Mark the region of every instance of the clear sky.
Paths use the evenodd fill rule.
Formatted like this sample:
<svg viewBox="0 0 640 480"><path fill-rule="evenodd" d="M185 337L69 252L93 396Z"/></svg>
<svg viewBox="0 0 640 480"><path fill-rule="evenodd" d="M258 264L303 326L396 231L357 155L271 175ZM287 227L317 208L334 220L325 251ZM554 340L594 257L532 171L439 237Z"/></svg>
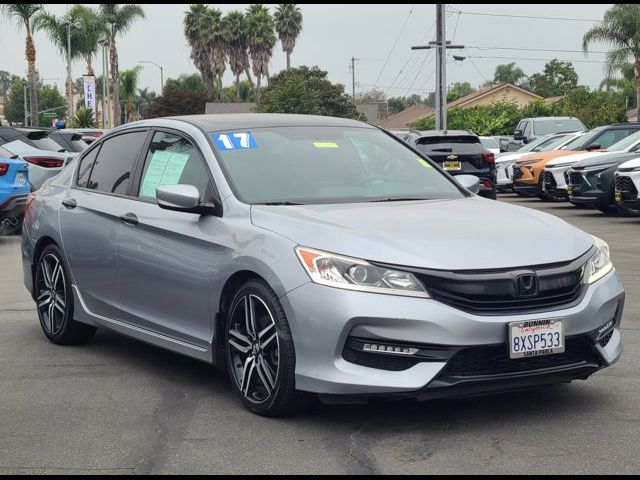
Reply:
<svg viewBox="0 0 640 480"><path fill-rule="evenodd" d="M303 4L301 8L304 16L304 28L292 57L292 64L317 65L329 72L331 80L345 84L350 92L351 78L349 63L352 56L357 57L356 74L358 92L368 90L376 86L392 96L433 91L435 83L433 53L410 51L411 46L433 40L435 36L435 4L343 5ZM457 44L464 44L468 48L454 53L468 58L462 62L449 61L447 82L470 81L475 88L491 77L497 64L515 62L529 75L542 70L546 60L553 58L573 60L581 83L596 88L603 76L604 46L593 46L594 53L585 56L581 51L581 36L594 23L586 20L599 20L610 5L548 5L448 4L447 36ZM132 30L119 41L120 69L130 68L140 60L150 60L164 65L166 79L194 71L181 25L187 4L144 5L147 18L136 23ZM0 69L23 75L27 66L24 57L24 34L2 17L0 21ZM37 33L35 39L38 55L37 64L41 77L62 87L66 73L64 60L43 33ZM151 65L145 65L139 86L159 90L160 85L159 69ZM278 42L271 64L270 72L276 72L285 67L285 57ZM481 15L477 13L569 18L573 21ZM215 4L224 11L247 8L247 4ZM68 5L48 4L47 9L56 14L64 14ZM83 74L84 65L78 61L73 67L74 78ZM101 60L96 58L93 66L101 74ZM232 82L229 72L226 81Z"/></svg>

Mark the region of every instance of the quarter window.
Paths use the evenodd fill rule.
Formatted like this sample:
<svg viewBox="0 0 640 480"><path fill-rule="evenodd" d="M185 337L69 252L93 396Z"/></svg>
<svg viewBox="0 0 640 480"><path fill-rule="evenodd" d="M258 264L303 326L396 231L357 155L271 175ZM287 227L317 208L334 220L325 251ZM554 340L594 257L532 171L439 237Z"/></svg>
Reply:
<svg viewBox="0 0 640 480"><path fill-rule="evenodd" d="M156 187L163 185L193 185L200 191L200 200L204 201L211 196L212 189L210 179L206 169L204 161L199 151L190 141L183 137L172 133L164 132L158 132L154 135L147 154L139 188L138 197L144 200L156 202Z"/></svg>
<svg viewBox="0 0 640 480"><path fill-rule="evenodd" d="M131 180L132 170L137 157L146 138L148 132L133 132L119 135L104 141L95 160L86 188L106 193L124 195L128 194ZM81 172L84 166L81 165Z"/></svg>
<svg viewBox="0 0 640 480"><path fill-rule="evenodd" d="M96 158L99 151L100 147L95 148L81 159L78 171L78 177L77 186L81 188L87 188L92 169Z"/></svg>

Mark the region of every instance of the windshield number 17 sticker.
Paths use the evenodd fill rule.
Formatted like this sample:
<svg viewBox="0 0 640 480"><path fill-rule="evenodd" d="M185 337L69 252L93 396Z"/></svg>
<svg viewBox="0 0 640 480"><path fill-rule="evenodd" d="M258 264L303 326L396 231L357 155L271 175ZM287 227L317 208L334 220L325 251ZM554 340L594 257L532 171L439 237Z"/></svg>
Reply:
<svg viewBox="0 0 640 480"><path fill-rule="evenodd" d="M239 133L212 135L216 146L219 151L254 149L258 148L256 141L252 134L249 132L237 132Z"/></svg>

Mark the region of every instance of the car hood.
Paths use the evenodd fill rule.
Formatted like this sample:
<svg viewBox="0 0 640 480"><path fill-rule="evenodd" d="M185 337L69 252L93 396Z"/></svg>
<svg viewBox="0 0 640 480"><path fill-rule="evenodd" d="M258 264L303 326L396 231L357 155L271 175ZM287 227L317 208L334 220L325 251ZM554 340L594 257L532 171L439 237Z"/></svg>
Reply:
<svg viewBox="0 0 640 480"><path fill-rule="evenodd" d="M390 203L368 203L290 206L252 206L251 217L255 225L279 234L300 245L367 260L398 265L445 270L497 269L541 265L574 260L590 249L593 243L591 236L555 217L535 210L475 197L461 199Z"/></svg>
<svg viewBox="0 0 640 480"><path fill-rule="evenodd" d="M640 154L636 152L633 153L629 152L622 153L618 152L611 152L607 155L600 155L577 163L573 165L573 168L588 168L611 164L620 164L640 157Z"/></svg>
<svg viewBox="0 0 640 480"><path fill-rule="evenodd" d="M495 162L497 163L501 163L514 162L526 155L527 155L531 152L522 152L518 153L511 153L503 154L499 156L496 157Z"/></svg>
<svg viewBox="0 0 640 480"><path fill-rule="evenodd" d="M620 152L601 152L597 151L595 152L585 152L575 153L572 155L562 157L552 160L547 163L547 167L552 167L560 165L571 164L585 160L597 157L614 155Z"/></svg>
<svg viewBox="0 0 640 480"><path fill-rule="evenodd" d="M518 161L518 163L531 162L541 162L539 161L548 162L557 158L575 154L576 153L586 153L584 152L579 152L568 150L552 150L554 151L540 152L536 152L528 154L522 157Z"/></svg>
<svg viewBox="0 0 640 480"><path fill-rule="evenodd" d="M629 169L640 168L640 158L636 158L636 159L631 160L624 163L619 166L620 169Z"/></svg>

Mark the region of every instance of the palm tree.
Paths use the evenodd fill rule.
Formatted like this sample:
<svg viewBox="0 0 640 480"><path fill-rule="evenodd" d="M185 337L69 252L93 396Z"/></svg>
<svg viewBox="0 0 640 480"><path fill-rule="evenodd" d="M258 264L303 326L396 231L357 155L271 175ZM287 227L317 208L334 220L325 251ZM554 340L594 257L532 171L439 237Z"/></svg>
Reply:
<svg viewBox="0 0 640 480"><path fill-rule="evenodd" d="M288 70L290 67L290 58L295 46L297 38L302 31L303 19L301 11L297 4L279 4L274 15L275 27L282 45L283 50L286 54L287 66Z"/></svg>
<svg viewBox="0 0 640 480"><path fill-rule="evenodd" d="M142 69L139 65L131 69L120 72L119 77L120 82L119 85L119 94L126 106L125 113L125 123L130 122L134 110L136 95L138 91L138 85L139 73Z"/></svg>
<svg viewBox="0 0 640 480"><path fill-rule="evenodd" d="M118 53L116 43L116 39L123 34L131 27L135 20L145 18L144 11L140 6L133 4L100 4L100 12L101 20L104 24L106 28L106 36L109 43L110 53L110 69L111 81L114 86L119 84L119 76ZM117 125L119 124L121 115L120 110L119 89L114 87L113 92L114 116Z"/></svg>
<svg viewBox="0 0 640 480"><path fill-rule="evenodd" d="M148 88L138 89L135 100L135 106L139 117L142 117L144 114L144 109L150 105L154 101L156 97L156 93L152 91Z"/></svg>
<svg viewBox="0 0 640 480"><path fill-rule="evenodd" d="M199 72L206 87L207 98L213 98L213 76L211 72L211 67L209 51L203 34L205 21L209 8L203 4L192 4L186 13L183 22L183 30L191 51L191 58L196 68Z"/></svg>
<svg viewBox="0 0 640 480"><path fill-rule="evenodd" d="M604 42L610 44L613 49L608 52L606 61L607 77L611 77L613 72L620 67L620 65L632 60L634 64L634 70L636 85L636 104L640 106L640 21L640 4L614 4L605 14L602 22L588 30L583 37L583 47L586 53L590 44L594 42ZM640 122L640 107L636 118Z"/></svg>
<svg viewBox="0 0 640 480"><path fill-rule="evenodd" d="M245 71L252 90L254 89L253 82L249 70L249 59L247 50L248 46L247 31L247 23L246 18L242 12L236 10L228 13L223 20L223 31L225 36L229 59L230 68L235 76L235 89L237 102L241 102L240 79L240 75Z"/></svg>
<svg viewBox="0 0 640 480"><path fill-rule="evenodd" d="M215 90L214 99L220 100L222 92L222 78L226 69L227 49L226 41L222 25L222 13L219 9L213 8L208 8L202 18L201 31L203 37L203 41L209 59L208 64L215 83Z"/></svg>
<svg viewBox="0 0 640 480"><path fill-rule="evenodd" d="M516 85L522 80L526 78L524 71L520 68L515 66L517 65L513 62L508 64L498 65L495 70L494 77L494 83L508 83Z"/></svg>
<svg viewBox="0 0 640 480"><path fill-rule="evenodd" d="M266 7L261 4L254 4L249 7L247 14L248 22L248 43L253 72L256 77L255 95L257 103L260 101L261 77L264 76L269 80L269 64L276 41L275 28L273 18Z"/></svg>
<svg viewBox="0 0 640 480"><path fill-rule="evenodd" d="M637 87L635 77L635 68L633 64L629 63L623 63L617 69L621 76L619 77L610 76L604 79L600 84L600 88L608 91L612 90L624 94L625 98L628 102L629 109L636 107L636 91Z"/></svg>
<svg viewBox="0 0 640 480"><path fill-rule="evenodd" d="M38 13L43 9L43 4L0 4L0 10L6 18L17 23L19 28L24 27L26 33L25 46L25 55L28 67L28 79L29 99L31 115L31 123L34 127L39 125L38 113L38 73L36 69L36 50L33 38L33 34L36 30L33 25L33 20Z"/></svg>

